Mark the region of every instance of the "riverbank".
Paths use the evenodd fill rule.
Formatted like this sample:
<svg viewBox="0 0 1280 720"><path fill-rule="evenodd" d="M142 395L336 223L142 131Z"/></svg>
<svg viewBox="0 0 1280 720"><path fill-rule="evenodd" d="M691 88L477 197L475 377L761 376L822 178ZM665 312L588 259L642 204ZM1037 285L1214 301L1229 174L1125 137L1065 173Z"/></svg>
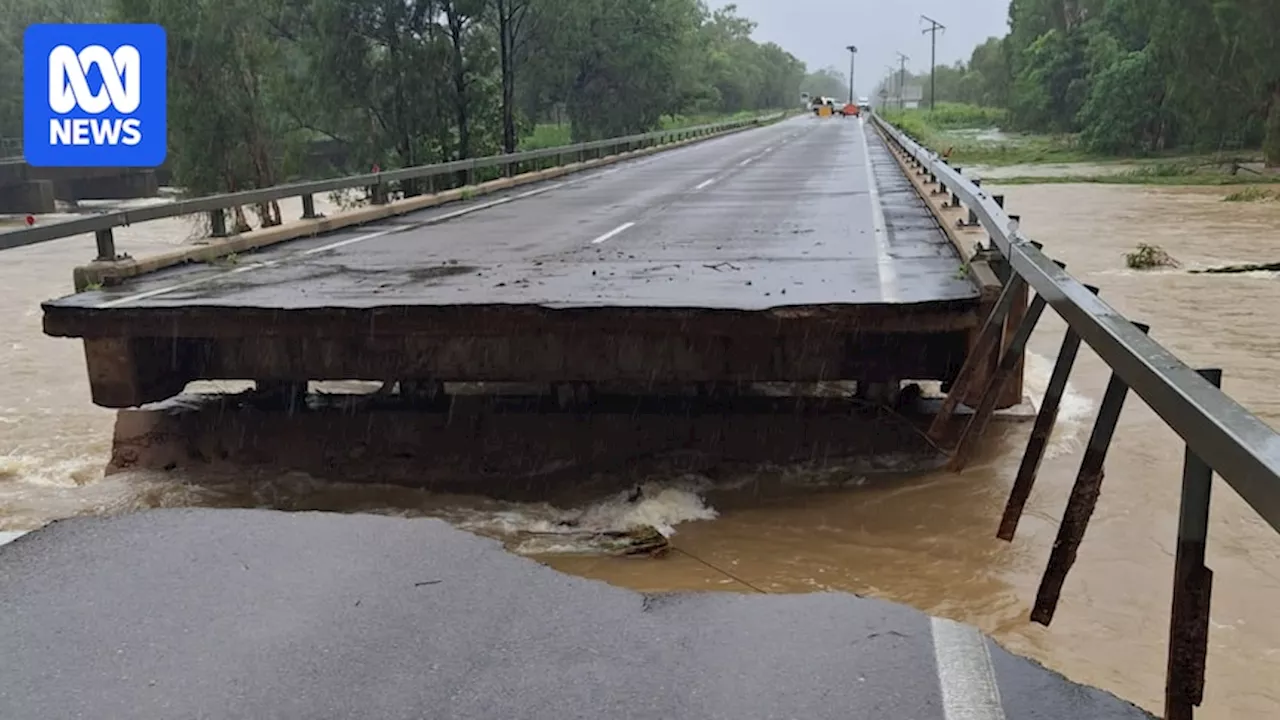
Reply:
<svg viewBox="0 0 1280 720"><path fill-rule="evenodd" d="M1264 168L1260 149L1241 149L1207 153L1179 150L1142 157L1117 157L1090 152L1076 135L1048 135L1013 132L1005 129L1005 113L999 109L942 103L937 110L884 110L884 117L932 149L947 153L952 163L966 169L967 173L1005 185L1068 184L1078 183L1174 186L1268 186L1280 183L1280 173ZM1234 200L1264 200L1278 195L1261 189L1234 193Z"/></svg>

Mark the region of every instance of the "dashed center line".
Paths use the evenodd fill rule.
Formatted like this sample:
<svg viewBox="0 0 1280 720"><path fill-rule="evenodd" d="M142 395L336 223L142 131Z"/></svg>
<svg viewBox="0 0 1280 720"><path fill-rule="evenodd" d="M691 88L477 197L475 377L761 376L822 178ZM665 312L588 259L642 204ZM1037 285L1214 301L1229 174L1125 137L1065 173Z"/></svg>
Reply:
<svg viewBox="0 0 1280 720"><path fill-rule="evenodd" d="M635 225L635 222L627 222L600 236L593 240L592 239L592 244L600 244L624 232Z"/></svg>
<svg viewBox="0 0 1280 720"><path fill-rule="evenodd" d="M717 178L713 177L706 180L696 186L695 185L695 190L702 190L716 182Z"/></svg>

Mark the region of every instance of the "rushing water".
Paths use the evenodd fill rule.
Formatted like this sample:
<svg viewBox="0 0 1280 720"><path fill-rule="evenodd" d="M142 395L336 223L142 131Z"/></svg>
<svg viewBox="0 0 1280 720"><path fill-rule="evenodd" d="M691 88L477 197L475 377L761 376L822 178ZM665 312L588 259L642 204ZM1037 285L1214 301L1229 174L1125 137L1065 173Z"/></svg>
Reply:
<svg viewBox="0 0 1280 720"><path fill-rule="evenodd" d="M87 237L6 252L0 270L0 344L7 367L0 389L0 531L34 529L55 518L162 506L273 507L441 516L469 530L508 539L512 547L564 570L639 589L719 589L750 592L848 591L905 602L929 612L977 624L1006 645L1080 681L1101 686L1158 712L1161 703L1182 444L1139 399L1130 396L1109 460L1103 496L1051 629L1031 625L1027 617L1108 371L1092 353L1082 351L1040 482L1014 544L994 539L996 525L1025 441L1027 425L997 425L984 452L964 474L931 473L893 481L866 479L855 469L833 468L817 477L766 468L732 477L652 476L640 503L607 497L576 508L507 504L481 498L433 496L417 490L324 484L305 477L125 475L102 478L113 414L90 404L80 344L41 335L39 301L68 292L71 266L91 258L93 241ZM1222 203L1223 190L1056 185L1008 189L1008 206L1023 216L1023 227L1083 280L1101 286L1104 299L1134 319L1152 324L1152 335L1194 365L1224 368L1226 390L1273 426L1280 417L1274 377L1280 350L1280 282L1268 273L1214 276L1124 270L1123 254L1141 242L1159 244L1188 267L1280 259L1275 242L1280 203ZM1272 621L1280 600L1280 539L1223 483L1216 484L1208 563L1216 572L1206 703L1201 718L1280 718L1280 626ZM658 561L560 553L584 549L535 534L570 516L588 527L617 528L636 521L671 529L678 552ZM191 240L199 231L190 221L151 222L119 233L120 249L140 255ZM1027 390L1036 399L1042 393L1064 326L1048 316L1032 341Z"/></svg>

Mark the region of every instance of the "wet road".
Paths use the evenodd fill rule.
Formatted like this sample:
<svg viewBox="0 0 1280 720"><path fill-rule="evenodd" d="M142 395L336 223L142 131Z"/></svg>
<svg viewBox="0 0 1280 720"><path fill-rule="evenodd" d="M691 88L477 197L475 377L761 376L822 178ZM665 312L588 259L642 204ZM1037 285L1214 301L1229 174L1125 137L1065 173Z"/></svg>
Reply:
<svg viewBox="0 0 1280 720"><path fill-rule="evenodd" d="M0 654L0 717L115 718L137 717L268 718L600 718L609 716L741 720L793 718L955 720L1141 720L1151 716L1103 692L1078 686L1028 661L1013 657L967 626L931 619L907 608L845 594L746 596L729 594L645 595L558 573L438 521L252 511L156 511L115 519L69 520L0 548L0 646L21 651Z"/></svg>
<svg viewBox="0 0 1280 720"><path fill-rule="evenodd" d="M121 309L202 306L297 309L486 304L535 304L553 307L630 306L756 309L793 305L909 303L976 298L977 288L958 275L959 258L878 137L858 120L800 118L746 132L458 206L432 209L244 256L233 269L190 266L144 276L120 287L85 293L50 304L55 308Z"/></svg>
<svg viewBox="0 0 1280 720"><path fill-rule="evenodd" d="M477 494L463 497L396 487L321 482L300 474L126 473L103 477L115 414L91 404L81 343L42 335L40 302L69 291L71 267L94 257L92 235L5 252L0 269L0 342L7 371L0 375L0 530L34 530L57 518L128 513L155 507L270 508L441 517L462 528L502 539L516 552L535 555L565 571L645 592L725 590L738 592L801 593L832 589L888 599L981 627L1006 647L1079 681L1107 689L1156 712L1162 707L1168 614L1183 446L1155 414L1131 396L1108 458L1106 488L1053 626L1045 629L1026 619L1109 372L1089 350L1081 351L1051 448L1017 542L1006 545L993 536L1026 440L1026 425L995 429L979 460L961 475L939 472L878 480L862 467L833 467L814 473L767 467L728 477L646 472L654 496L636 507L606 496L563 505L501 503ZM1125 270L1124 254L1154 240L1190 268L1274 260L1280 203L1223 203L1229 189L1088 185L1013 186L1000 190L1023 219L1023 228L1127 316L1153 325L1153 336L1195 366L1224 367L1226 390L1271 425L1280 428L1280 406L1275 391L1275 358L1280 355L1280 318L1266 310L1280 303L1280 274L1209 275ZM1280 717L1280 625L1271 620L1280 600L1280 538L1224 484L1215 488L1208 564L1216 573L1204 720L1245 720ZM620 529L636 522L675 526L678 552L658 562L602 557L594 547L524 534L583 516L591 527ZM120 249L140 256L185 246L201 236L201 218L177 218L124 227L116 234ZM1065 327L1048 313L1032 340L1027 392L1039 400ZM301 215L298 201L281 202L286 219ZM332 215L337 209L320 195L317 208ZM243 386L219 382L211 389L236 392ZM759 484L777 478L780 488L762 492Z"/></svg>

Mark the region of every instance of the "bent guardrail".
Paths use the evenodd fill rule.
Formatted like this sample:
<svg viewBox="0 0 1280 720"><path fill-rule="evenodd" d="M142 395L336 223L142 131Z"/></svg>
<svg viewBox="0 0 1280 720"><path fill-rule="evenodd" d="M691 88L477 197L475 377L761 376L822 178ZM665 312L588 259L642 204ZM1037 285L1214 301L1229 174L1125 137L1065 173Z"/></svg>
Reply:
<svg viewBox="0 0 1280 720"><path fill-rule="evenodd" d="M1166 683L1166 720L1190 718L1203 697L1212 573L1204 564L1212 475L1218 473L1272 528L1280 532L1280 435L1220 390L1221 370L1194 370L1147 335L1148 327L1129 320L1097 296L1097 289L1083 285L1020 233L1015 218L1005 213L1001 203L947 161L874 113L873 122L916 168L969 213L969 223L979 223L1012 273L1004 292L1012 294L1021 282L1037 293L1000 365L1003 370L1012 353L1020 352L1045 306L1052 307L1069 326L997 535L1010 542L1034 481L1080 341L1084 342L1113 369L1030 619L1046 626L1051 621L1065 577L1072 564L1097 501L1105 457L1128 390L1133 389L1186 443L1174 573L1173 605ZM982 428L985 408L979 407L971 418L959 443ZM983 331L1002 324L1013 302L1000 302ZM952 400L930 430L935 436L956 407Z"/></svg>
<svg viewBox="0 0 1280 720"><path fill-rule="evenodd" d="M115 228L152 220L209 212L213 237L226 237L225 212L233 207L262 204L292 197L302 198L304 219L315 218L314 194L370 187L374 204L387 203L387 187L396 183L465 175L469 185L479 170L500 168L504 174L511 174L521 165L536 167L553 160L546 167L562 166L566 157L572 156L576 162L618 153L673 143L692 138L712 135L780 120L790 113L782 112L768 115L678 129L666 130L557 147L319 180L285 184L266 188L187 199L166 204L101 214L0 234L0 251L89 233L95 233L99 260L108 261L118 259L112 232Z"/></svg>

